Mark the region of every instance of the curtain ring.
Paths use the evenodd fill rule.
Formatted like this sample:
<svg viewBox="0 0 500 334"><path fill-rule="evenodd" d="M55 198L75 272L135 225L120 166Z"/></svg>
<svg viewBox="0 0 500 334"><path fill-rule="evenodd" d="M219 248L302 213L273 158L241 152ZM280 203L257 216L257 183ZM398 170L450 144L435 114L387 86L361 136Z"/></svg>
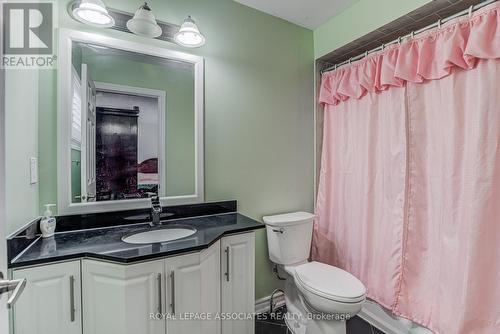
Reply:
<svg viewBox="0 0 500 334"><path fill-rule="evenodd" d="M382 52L385 48L385 44L383 42L381 46L382 50L381 48Z"/></svg>
<svg viewBox="0 0 500 334"><path fill-rule="evenodd" d="M352 64L351 63L353 57L350 57L348 61L348 64Z"/></svg>
<svg viewBox="0 0 500 334"><path fill-rule="evenodd" d="M365 57L369 56L368 55L368 51L365 51L364 56Z"/></svg>
<svg viewBox="0 0 500 334"><path fill-rule="evenodd" d="M411 38L414 38L415 36L415 31L411 31Z"/></svg>
<svg viewBox="0 0 500 334"><path fill-rule="evenodd" d="M441 29L441 25L442 19L439 19L437 22L438 29Z"/></svg>
<svg viewBox="0 0 500 334"><path fill-rule="evenodd" d="M334 70L336 70L337 66L337 64L334 64Z"/></svg>
<svg viewBox="0 0 500 334"><path fill-rule="evenodd" d="M401 41L402 39L400 35L397 40L397 42L400 46L401 45Z"/></svg>
<svg viewBox="0 0 500 334"><path fill-rule="evenodd" d="M473 9L474 5L472 5L469 7L468 14L469 18L471 18L473 13Z"/></svg>

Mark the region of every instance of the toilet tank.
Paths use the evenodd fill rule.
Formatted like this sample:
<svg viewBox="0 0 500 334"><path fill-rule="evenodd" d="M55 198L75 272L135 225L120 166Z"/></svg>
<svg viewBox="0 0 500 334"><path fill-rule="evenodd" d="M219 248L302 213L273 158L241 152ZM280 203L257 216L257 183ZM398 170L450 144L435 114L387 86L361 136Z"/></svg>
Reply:
<svg viewBox="0 0 500 334"><path fill-rule="evenodd" d="M314 215L307 212L294 212L283 214L263 217L263 220L266 225L267 236L269 255L270 260L274 263L284 265L291 265L301 263L307 261L310 252Z"/></svg>

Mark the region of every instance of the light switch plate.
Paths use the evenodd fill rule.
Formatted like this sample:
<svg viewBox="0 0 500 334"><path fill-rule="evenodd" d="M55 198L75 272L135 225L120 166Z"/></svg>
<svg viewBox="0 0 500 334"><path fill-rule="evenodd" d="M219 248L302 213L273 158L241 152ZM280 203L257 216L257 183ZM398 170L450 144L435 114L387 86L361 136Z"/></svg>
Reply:
<svg viewBox="0 0 500 334"><path fill-rule="evenodd" d="M30 184L36 184L38 181L38 167L37 158L35 157L31 157L30 160Z"/></svg>

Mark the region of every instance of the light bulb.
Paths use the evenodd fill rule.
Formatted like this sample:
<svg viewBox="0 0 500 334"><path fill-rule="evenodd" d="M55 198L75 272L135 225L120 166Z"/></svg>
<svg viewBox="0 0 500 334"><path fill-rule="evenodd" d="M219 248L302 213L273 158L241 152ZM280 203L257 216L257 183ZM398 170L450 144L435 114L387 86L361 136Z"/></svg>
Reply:
<svg viewBox="0 0 500 334"><path fill-rule="evenodd" d="M177 44L187 47L199 47L205 44L205 38L200 32L196 24L192 18L189 15L184 21L179 30L175 35L174 38Z"/></svg>
<svg viewBox="0 0 500 334"><path fill-rule="evenodd" d="M79 6L73 10L73 15L77 20L81 22L92 26L103 27L110 27L114 25L114 20L108 12L104 3L100 0L82 0Z"/></svg>

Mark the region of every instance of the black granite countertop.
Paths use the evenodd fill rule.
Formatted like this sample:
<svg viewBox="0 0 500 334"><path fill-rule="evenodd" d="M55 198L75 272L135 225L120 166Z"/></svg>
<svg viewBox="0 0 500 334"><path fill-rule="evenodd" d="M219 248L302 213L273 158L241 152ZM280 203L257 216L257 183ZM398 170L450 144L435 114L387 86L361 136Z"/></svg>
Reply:
<svg viewBox="0 0 500 334"><path fill-rule="evenodd" d="M47 263L64 260L80 258L94 258L123 263L131 263L139 261L170 256L204 249L210 246L224 235L248 231L265 227L262 223L237 213L224 213L204 216L169 220L163 221L161 226L151 228L147 223L143 223L60 232L49 238L43 238L39 237L26 248L10 261L9 268L17 268L30 265ZM198 230L193 235L177 240L160 243L136 245L123 242L122 237L130 234L170 227L189 227Z"/></svg>

